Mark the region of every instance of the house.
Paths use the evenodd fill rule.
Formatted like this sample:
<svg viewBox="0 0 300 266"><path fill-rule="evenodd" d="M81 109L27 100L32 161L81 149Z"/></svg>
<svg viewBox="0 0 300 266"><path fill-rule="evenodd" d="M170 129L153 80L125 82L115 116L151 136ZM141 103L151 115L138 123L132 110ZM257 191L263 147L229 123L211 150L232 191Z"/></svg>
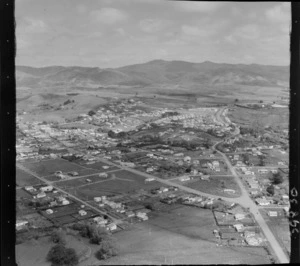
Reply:
<svg viewBox="0 0 300 266"><path fill-rule="evenodd" d="M256 246L261 245L259 244L263 241L262 240L261 238L252 237L249 237L245 238L245 239L248 245L252 246Z"/></svg>
<svg viewBox="0 0 300 266"><path fill-rule="evenodd" d="M130 217L134 217L135 215L136 214L132 211L128 211L124 214L126 214L126 216L130 218Z"/></svg>
<svg viewBox="0 0 300 266"><path fill-rule="evenodd" d="M88 214L87 213L85 210L79 210L79 212L78 212L80 216L84 216Z"/></svg>
<svg viewBox="0 0 300 266"><path fill-rule="evenodd" d="M278 170L277 169L273 169L270 171L274 174L278 173Z"/></svg>
<svg viewBox="0 0 300 266"><path fill-rule="evenodd" d="M239 160L239 155L237 154L236 153L233 157L234 160Z"/></svg>
<svg viewBox="0 0 300 266"><path fill-rule="evenodd" d="M191 179L189 176L182 176L181 178L180 176L180 180L181 182L188 181Z"/></svg>
<svg viewBox="0 0 300 266"><path fill-rule="evenodd" d="M102 201L102 197L94 197L94 201L97 202L101 202Z"/></svg>
<svg viewBox="0 0 300 266"><path fill-rule="evenodd" d="M45 192L49 192L53 190L53 186L44 186L46 187L42 187L41 186L40 191Z"/></svg>
<svg viewBox="0 0 300 266"><path fill-rule="evenodd" d="M48 215L49 215L53 213L53 210L51 209L47 209L46 212Z"/></svg>
<svg viewBox="0 0 300 266"><path fill-rule="evenodd" d="M219 167L220 163L219 165L219 161L213 161L212 163L213 167Z"/></svg>
<svg viewBox="0 0 300 266"><path fill-rule="evenodd" d="M268 211L268 216L273 217L277 217L278 216L278 212L276 211Z"/></svg>
<svg viewBox="0 0 300 266"><path fill-rule="evenodd" d="M26 225L28 224L28 221L22 220L17 220L16 223L16 230L20 230L21 229Z"/></svg>
<svg viewBox="0 0 300 266"><path fill-rule="evenodd" d="M151 167L148 167L146 170L147 173L152 172L155 170Z"/></svg>
<svg viewBox="0 0 300 266"><path fill-rule="evenodd" d="M258 198L255 200L258 205L262 206L266 206L270 204L270 201L263 198Z"/></svg>
<svg viewBox="0 0 300 266"><path fill-rule="evenodd" d="M258 169L258 173L263 174L265 174L269 172L267 169Z"/></svg>
<svg viewBox="0 0 300 266"><path fill-rule="evenodd" d="M237 220L241 220L245 218L245 214L239 213L238 213L234 215L234 218Z"/></svg>
<svg viewBox="0 0 300 266"><path fill-rule="evenodd" d="M224 189L225 194L226 193L230 193L234 194L236 191L233 189Z"/></svg>
<svg viewBox="0 0 300 266"><path fill-rule="evenodd" d="M70 203L70 201L65 199L60 203L63 205L69 205Z"/></svg>
<svg viewBox="0 0 300 266"><path fill-rule="evenodd" d="M208 175L203 175L199 178L201 178L201 180L209 180L210 176Z"/></svg>
<svg viewBox="0 0 300 266"><path fill-rule="evenodd" d="M160 187L160 190L159 188L158 193L161 193L166 192L170 189L164 187Z"/></svg>
<svg viewBox="0 0 300 266"><path fill-rule="evenodd" d="M142 212L141 214L141 212L137 212L136 214L136 218L137 217L143 220L143 221L148 220L148 218L146 214Z"/></svg>
<svg viewBox="0 0 300 266"><path fill-rule="evenodd" d="M27 186L26 185L25 190L31 192L36 191L36 189L32 186Z"/></svg>
<svg viewBox="0 0 300 266"><path fill-rule="evenodd" d="M122 162L120 163L122 166L129 167L135 167L135 164L130 162Z"/></svg>
<svg viewBox="0 0 300 266"><path fill-rule="evenodd" d="M93 220L96 224L100 225L104 225L107 224L108 221L103 217L99 216L95 217L94 216Z"/></svg>
<svg viewBox="0 0 300 266"><path fill-rule="evenodd" d="M117 225L115 223L111 223L109 224L108 224L106 228L107 228L107 230L113 231L117 229Z"/></svg>
<svg viewBox="0 0 300 266"><path fill-rule="evenodd" d="M242 224L234 224L233 227L237 230L235 231L240 232L244 231L244 225Z"/></svg>
<svg viewBox="0 0 300 266"><path fill-rule="evenodd" d="M289 200L289 196L285 194L283 195L282 196L282 200L287 201Z"/></svg>
<svg viewBox="0 0 300 266"><path fill-rule="evenodd" d="M146 182L150 182L155 181L155 178L153 177L148 177L150 178L146 178L145 181Z"/></svg>
<svg viewBox="0 0 300 266"><path fill-rule="evenodd" d="M61 172L63 171L57 171L54 173L56 176L64 174Z"/></svg>
<svg viewBox="0 0 300 266"><path fill-rule="evenodd" d="M37 198L41 198L46 197L46 193L44 192L40 192L42 193L38 193L35 197Z"/></svg>
<svg viewBox="0 0 300 266"><path fill-rule="evenodd" d="M73 176L78 176L79 175L78 172L72 171L74 172L69 172L68 175Z"/></svg>
<svg viewBox="0 0 300 266"><path fill-rule="evenodd" d="M190 156L186 156L183 158L184 162L190 163L191 161L191 157Z"/></svg>
<svg viewBox="0 0 300 266"><path fill-rule="evenodd" d="M246 238L253 237L255 236L255 232L251 231L245 231L244 234L245 239Z"/></svg>

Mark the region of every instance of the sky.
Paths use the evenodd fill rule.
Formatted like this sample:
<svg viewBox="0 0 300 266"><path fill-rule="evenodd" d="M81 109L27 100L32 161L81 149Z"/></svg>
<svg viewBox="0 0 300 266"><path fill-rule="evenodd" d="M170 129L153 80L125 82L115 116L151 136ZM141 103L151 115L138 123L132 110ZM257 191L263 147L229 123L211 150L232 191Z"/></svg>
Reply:
<svg viewBox="0 0 300 266"><path fill-rule="evenodd" d="M113 68L128 65L142 63L157 59L196 62L210 61L218 63L233 63L275 65L290 65L289 44L290 24L291 16L290 3L276 2L203 2L147 0L16 0L15 5L17 51L16 64L40 67L53 65L72 66L81 66L105 68Z"/></svg>

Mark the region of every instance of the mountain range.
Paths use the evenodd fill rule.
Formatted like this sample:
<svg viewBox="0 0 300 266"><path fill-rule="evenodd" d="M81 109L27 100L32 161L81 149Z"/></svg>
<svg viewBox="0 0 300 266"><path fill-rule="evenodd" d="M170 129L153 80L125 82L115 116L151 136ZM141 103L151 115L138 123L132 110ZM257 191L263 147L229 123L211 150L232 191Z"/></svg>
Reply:
<svg viewBox="0 0 300 266"><path fill-rule="evenodd" d="M160 84L185 86L202 85L210 86L229 85L240 85L270 87L287 87L289 80L289 66L275 66L252 64L248 65L244 64L235 64L215 63L207 61L200 63L194 63L182 61L174 61L154 60L146 63L132 65L116 68L80 67L76 66L65 67L63 66L53 66L37 68L26 66L16 66L16 75L17 87L27 87L31 88L65 86L92 87L123 86L129 86L146 87Z"/></svg>

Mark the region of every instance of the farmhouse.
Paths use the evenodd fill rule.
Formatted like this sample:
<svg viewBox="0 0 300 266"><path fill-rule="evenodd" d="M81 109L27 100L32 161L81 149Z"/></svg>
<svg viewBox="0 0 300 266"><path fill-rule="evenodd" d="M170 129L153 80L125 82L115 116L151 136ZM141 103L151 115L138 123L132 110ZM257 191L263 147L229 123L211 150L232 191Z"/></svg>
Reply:
<svg viewBox="0 0 300 266"><path fill-rule="evenodd" d="M48 215L53 213L53 210L51 209L47 209L46 212Z"/></svg>
<svg viewBox="0 0 300 266"><path fill-rule="evenodd" d="M273 217L277 217L278 215L277 211L268 211L268 216Z"/></svg>
<svg viewBox="0 0 300 266"><path fill-rule="evenodd" d="M242 232L244 229L244 225L242 224L234 224L233 226L236 230L238 232Z"/></svg>
<svg viewBox="0 0 300 266"><path fill-rule="evenodd" d="M102 201L102 197L94 197L94 201L97 202L101 202Z"/></svg>
<svg viewBox="0 0 300 266"><path fill-rule="evenodd" d="M26 186L25 189L27 191L29 191L32 192L37 190L32 186Z"/></svg>
<svg viewBox="0 0 300 266"><path fill-rule="evenodd" d="M255 200L258 205L262 206L266 206L270 204L270 201L262 198L258 198Z"/></svg>
<svg viewBox="0 0 300 266"><path fill-rule="evenodd" d="M125 213L127 217L134 217L135 215L136 214L132 211L128 211Z"/></svg>
<svg viewBox="0 0 300 266"><path fill-rule="evenodd" d="M181 182L188 181L191 179L189 176L182 176L181 178L180 176L180 180Z"/></svg>
<svg viewBox="0 0 300 266"><path fill-rule="evenodd" d="M78 212L80 216L84 216L87 215L87 212L83 210L79 210L79 212Z"/></svg>
<svg viewBox="0 0 300 266"><path fill-rule="evenodd" d="M113 231L117 229L117 225L115 223L111 223L107 225L107 230Z"/></svg>
<svg viewBox="0 0 300 266"><path fill-rule="evenodd" d="M37 198L41 198L46 197L46 193L44 192L40 192L42 193L38 193L35 197Z"/></svg>
<svg viewBox="0 0 300 266"><path fill-rule="evenodd" d="M240 213L236 213L238 214L235 214L234 218L237 220L241 220L245 218L245 214Z"/></svg>
<svg viewBox="0 0 300 266"><path fill-rule="evenodd" d="M191 161L191 157L189 156L185 156L183 160L184 160L184 162L190 163Z"/></svg>
<svg viewBox="0 0 300 266"><path fill-rule="evenodd" d="M53 186L44 186L46 187L42 187L41 186L40 191L45 192L49 192L53 190Z"/></svg>
<svg viewBox="0 0 300 266"><path fill-rule="evenodd" d="M155 180L155 178L153 177L148 177L150 178L146 178L145 181L146 182L156 181Z"/></svg>
<svg viewBox="0 0 300 266"><path fill-rule="evenodd" d="M266 169L258 169L258 173L263 174L269 173L268 172L268 170Z"/></svg>
<svg viewBox="0 0 300 266"><path fill-rule="evenodd" d="M229 193L235 194L233 193L237 192L233 189L224 189L224 192Z"/></svg>
<svg viewBox="0 0 300 266"><path fill-rule="evenodd" d="M22 220L17 220L16 223L16 229L19 230L23 228L24 226L28 224L28 221Z"/></svg>

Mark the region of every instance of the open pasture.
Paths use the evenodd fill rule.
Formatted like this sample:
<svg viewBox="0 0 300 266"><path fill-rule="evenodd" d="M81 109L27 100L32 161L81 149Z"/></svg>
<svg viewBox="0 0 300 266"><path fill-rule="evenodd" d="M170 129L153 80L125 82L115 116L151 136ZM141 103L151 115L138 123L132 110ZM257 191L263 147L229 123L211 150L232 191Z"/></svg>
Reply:
<svg viewBox="0 0 300 266"><path fill-rule="evenodd" d="M199 180L185 184L182 185L207 193L216 195L217 196L234 197L238 197L242 194L238 185L235 181L233 176L210 176L209 180ZM224 189L231 189L235 190L235 193L230 193L224 192ZM182 183L183 182L178 181L178 183Z"/></svg>
<svg viewBox="0 0 300 266"><path fill-rule="evenodd" d="M63 188L72 188L89 184L100 181L110 180L108 179L110 178L100 177L99 174L95 174L93 175L85 177L77 178L76 178L64 181L57 182L56 185ZM89 183L87 180L87 179L91 180Z"/></svg>
<svg viewBox="0 0 300 266"><path fill-rule="evenodd" d="M54 159L52 160L48 160L42 161L35 163L23 163L24 166L28 169L40 176L49 176L53 174L57 171L62 171L63 173L68 172L74 171L79 172L79 171L84 169L85 168L77 164L61 159Z"/></svg>
<svg viewBox="0 0 300 266"><path fill-rule="evenodd" d="M16 184L21 187L26 186L36 185L41 184L41 181L35 177L28 173L18 168L16 168Z"/></svg>
<svg viewBox="0 0 300 266"><path fill-rule="evenodd" d="M119 255L103 262L104 265L136 265L189 264L201 265L208 264L270 264L267 253L263 248L259 248L216 246L217 243L212 231L217 228L211 211L198 208L183 206L167 213L163 212L156 213L152 218L145 222L136 224L129 229L118 232L114 235L119 243L120 249ZM91 257L81 265L95 265L100 263L93 257Z"/></svg>

